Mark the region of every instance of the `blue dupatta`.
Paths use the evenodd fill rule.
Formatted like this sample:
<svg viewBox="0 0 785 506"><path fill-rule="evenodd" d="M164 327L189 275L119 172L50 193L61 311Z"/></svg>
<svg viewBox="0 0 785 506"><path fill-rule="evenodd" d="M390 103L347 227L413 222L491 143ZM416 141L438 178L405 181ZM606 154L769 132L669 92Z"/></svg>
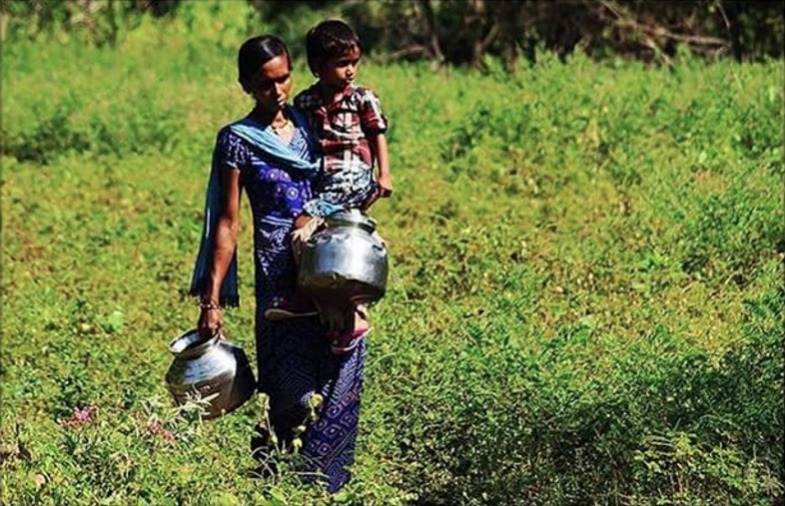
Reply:
<svg viewBox="0 0 785 506"><path fill-rule="evenodd" d="M215 231L221 211L220 167L218 165L218 146L213 150L211 170L207 190L204 214L203 231L198 253L193 272L189 294L200 297L208 286L213 259L213 255ZM321 158L313 162L302 159L287 145L283 144L271 128L249 118L245 118L228 125L231 131L254 146L264 160L289 169L309 171L317 171L321 163ZM237 273L237 252L235 248L231 262L222 284L220 292L220 305L225 306L239 306L239 299ZM306 118L297 108L286 105L286 111L296 127L304 137L313 152L316 142L309 130Z"/></svg>

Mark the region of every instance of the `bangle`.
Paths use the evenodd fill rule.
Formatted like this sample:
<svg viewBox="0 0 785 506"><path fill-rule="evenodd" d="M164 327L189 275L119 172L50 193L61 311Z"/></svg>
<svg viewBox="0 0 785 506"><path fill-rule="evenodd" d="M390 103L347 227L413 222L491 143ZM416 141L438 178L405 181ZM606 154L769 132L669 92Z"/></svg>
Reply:
<svg viewBox="0 0 785 506"><path fill-rule="evenodd" d="M209 300L200 300L199 303L199 307L204 310L222 310L221 306L217 303Z"/></svg>

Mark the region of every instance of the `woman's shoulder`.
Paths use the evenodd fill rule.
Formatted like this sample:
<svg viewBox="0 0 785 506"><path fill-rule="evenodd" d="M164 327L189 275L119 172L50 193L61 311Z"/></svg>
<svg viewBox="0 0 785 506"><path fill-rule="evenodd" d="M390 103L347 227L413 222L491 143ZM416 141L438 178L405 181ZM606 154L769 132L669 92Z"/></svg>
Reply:
<svg viewBox="0 0 785 506"><path fill-rule="evenodd" d="M262 129L258 124L247 117L245 117L234 121L221 127L218 132L216 137L217 143L248 144L247 140L241 133L244 131L256 129Z"/></svg>
<svg viewBox="0 0 785 506"><path fill-rule="evenodd" d="M232 130L233 123L223 127L219 130L216 138L215 149L219 159L223 160L224 164L234 168L238 168L243 165L249 160L251 151L246 140Z"/></svg>
<svg viewBox="0 0 785 506"><path fill-rule="evenodd" d="M231 130L231 125L226 125L221 128L218 132L216 136L216 145L218 149L225 150L231 146L238 146L243 144L243 140L236 133Z"/></svg>
<svg viewBox="0 0 785 506"><path fill-rule="evenodd" d="M218 131L216 137L218 139L222 139L228 137L226 136L236 135L231 130L231 124L229 124L222 126Z"/></svg>

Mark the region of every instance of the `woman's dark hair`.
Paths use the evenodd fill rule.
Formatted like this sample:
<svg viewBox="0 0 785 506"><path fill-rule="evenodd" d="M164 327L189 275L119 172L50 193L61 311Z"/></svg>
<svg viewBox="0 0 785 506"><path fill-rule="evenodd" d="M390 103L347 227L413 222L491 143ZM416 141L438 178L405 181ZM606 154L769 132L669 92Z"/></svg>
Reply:
<svg viewBox="0 0 785 506"><path fill-rule="evenodd" d="M287 47L281 39L271 35L262 35L246 40L241 46L238 53L238 67L239 75L238 79L242 83L249 81L262 65L279 56L285 54L289 68L291 69L291 58Z"/></svg>
<svg viewBox="0 0 785 506"><path fill-rule="evenodd" d="M313 74L317 74L322 65L328 60L350 50L355 47L362 52L362 48L358 36L349 25L339 20L328 20L320 23L308 31L306 38L306 45L308 65Z"/></svg>

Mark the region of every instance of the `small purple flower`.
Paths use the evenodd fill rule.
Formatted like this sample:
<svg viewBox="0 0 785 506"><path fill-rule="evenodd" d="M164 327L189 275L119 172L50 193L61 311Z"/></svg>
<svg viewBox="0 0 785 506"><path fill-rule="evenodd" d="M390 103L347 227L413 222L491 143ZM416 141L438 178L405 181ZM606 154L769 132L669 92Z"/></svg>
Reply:
<svg viewBox="0 0 785 506"><path fill-rule="evenodd" d="M149 420L147 424L147 430L151 435L159 437L165 441L168 442L174 441L175 437L173 432L167 429L157 420Z"/></svg>
<svg viewBox="0 0 785 506"><path fill-rule="evenodd" d="M97 406L89 406L84 408L74 407L70 418L58 421L61 425L73 428L89 424L95 421L97 412Z"/></svg>
<svg viewBox="0 0 785 506"><path fill-rule="evenodd" d="M149 420L147 424L147 430L152 434L157 434L162 428L162 427L159 421L155 420Z"/></svg>

